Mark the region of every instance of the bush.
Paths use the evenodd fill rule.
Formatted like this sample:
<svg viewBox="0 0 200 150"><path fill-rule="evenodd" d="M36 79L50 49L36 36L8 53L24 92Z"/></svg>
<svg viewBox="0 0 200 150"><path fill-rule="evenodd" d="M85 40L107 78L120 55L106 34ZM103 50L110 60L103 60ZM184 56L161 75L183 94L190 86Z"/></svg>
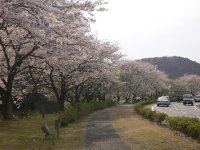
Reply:
<svg viewBox="0 0 200 150"><path fill-rule="evenodd" d="M140 104L135 104L134 107L134 109L136 113L141 114L141 111L143 106L139 103Z"/></svg>
<svg viewBox="0 0 200 150"><path fill-rule="evenodd" d="M141 112L141 113L144 118L148 119L148 118L150 115L149 114L151 110L148 108L143 108Z"/></svg>
<svg viewBox="0 0 200 150"><path fill-rule="evenodd" d="M95 100L87 103L85 102L81 104L74 106L70 106L66 109L64 113L59 116L59 118L61 122L61 126L65 127L66 125L67 127L68 123L74 122L79 116L83 116L87 115L92 112L95 111L109 107L116 105L114 104L116 103L111 100L100 101Z"/></svg>
<svg viewBox="0 0 200 150"><path fill-rule="evenodd" d="M92 105L92 110L95 111L99 110L103 108L101 102L102 101L93 101L89 103L93 104Z"/></svg>
<svg viewBox="0 0 200 150"><path fill-rule="evenodd" d="M69 122L67 115L64 113L59 115L59 119L61 123L61 126L64 127L68 126Z"/></svg>
<svg viewBox="0 0 200 150"><path fill-rule="evenodd" d="M116 105L116 102L110 99L109 99L105 101L106 107L111 107Z"/></svg>
<svg viewBox="0 0 200 150"><path fill-rule="evenodd" d="M150 99L142 101L135 105L141 105L143 107L150 104L155 103L156 103L156 100L152 99Z"/></svg>
<svg viewBox="0 0 200 150"><path fill-rule="evenodd" d="M168 115L164 113L156 112L155 111L155 115L154 118L155 116L155 121L161 125L162 122L166 119Z"/></svg>
<svg viewBox="0 0 200 150"><path fill-rule="evenodd" d="M196 139L200 139L200 121L196 118L180 117L168 117L167 119L168 123L169 121L170 127L171 128L178 131L183 132L183 133Z"/></svg>
<svg viewBox="0 0 200 150"><path fill-rule="evenodd" d="M192 138L199 139L200 141L200 123L192 123L194 124L190 124L187 128L188 131L188 135L192 137Z"/></svg>
<svg viewBox="0 0 200 150"><path fill-rule="evenodd" d="M88 103L85 102L83 103L79 106L80 110L79 109L80 113L80 114L85 115L86 115L92 112L92 104L90 102Z"/></svg>
<svg viewBox="0 0 200 150"><path fill-rule="evenodd" d="M178 124L178 120L179 122L180 117L167 117L167 121L168 121L171 129L173 129L177 130Z"/></svg>
<svg viewBox="0 0 200 150"><path fill-rule="evenodd" d="M77 119L78 115L78 108L76 106L72 107L74 106L69 106L67 109L65 114L68 120L68 122L73 122Z"/></svg>
<svg viewBox="0 0 200 150"><path fill-rule="evenodd" d="M104 101L95 100L95 101L88 102L92 105L91 106L93 111L94 111L106 108L106 105Z"/></svg>
<svg viewBox="0 0 200 150"><path fill-rule="evenodd" d="M150 121L155 121L156 120L156 116L158 116L156 114L158 113L154 111L153 111L150 109L149 108L148 116L147 116Z"/></svg>
<svg viewBox="0 0 200 150"><path fill-rule="evenodd" d="M163 122L161 121L164 121L167 116L166 114L154 111L152 111L152 110L148 108L144 108L145 105L149 105L150 104L155 103L155 100L147 100L149 101L144 101L134 105L134 108L135 112L141 115L145 118L150 120L151 121L155 121L160 124Z"/></svg>
<svg viewBox="0 0 200 150"><path fill-rule="evenodd" d="M166 114L154 111L148 108L144 108L144 106L152 103L156 101L151 100L149 101L144 101L140 103L134 105L134 108L135 112L143 116L143 117L152 121L154 121L161 125L162 122L166 119L169 123L170 128L181 132L193 138L200 140L200 122L197 118L179 117L168 117L168 115Z"/></svg>

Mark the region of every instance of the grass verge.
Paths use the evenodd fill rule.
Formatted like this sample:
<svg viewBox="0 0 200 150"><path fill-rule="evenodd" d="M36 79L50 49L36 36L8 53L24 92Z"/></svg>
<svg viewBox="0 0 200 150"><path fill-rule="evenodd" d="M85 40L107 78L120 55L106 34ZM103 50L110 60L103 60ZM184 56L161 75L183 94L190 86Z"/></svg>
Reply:
<svg viewBox="0 0 200 150"><path fill-rule="evenodd" d="M83 150L84 146L83 135L86 119L89 114L97 110L103 109L115 105L115 102L111 100L107 100L105 101L92 101L88 103L84 103L80 105L68 107L64 113L60 114L52 114L48 115L44 118L39 114L33 114L29 118L23 119L17 119L8 121L0 120L0 149L7 150L64 150L68 149L73 150ZM41 127L46 122L51 131L51 136L46 139L42 132ZM61 122L61 126L65 127L60 129L60 137L56 137L56 133L54 128L55 124L55 120L58 120L58 115Z"/></svg>
<svg viewBox="0 0 200 150"><path fill-rule="evenodd" d="M192 139L177 131L173 131L168 128L162 127L158 125L154 122L151 122L143 118L135 113L132 107L134 106L120 106L118 110L112 115L112 120L113 126L117 131L122 139L127 142L132 149L137 150L167 150L171 149L176 150L199 150L200 148L200 143Z"/></svg>
<svg viewBox="0 0 200 150"><path fill-rule="evenodd" d="M59 150L64 150L68 149L73 150L80 150L84 149L83 136L83 132L85 121L86 119L77 120L77 121L71 124L69 124L69 126L65 128L61 128L60 135L60 137L56 138L54 139L56 140L45 140L44 135L41 130L41 128L42 124L46 122L51 130L52 133L54 133L54 122L57 118L58 114L52 114L48 115L44 118L39 114L35 114L26 119L15 120L9 121L1 120L0 123L0 149L5 150Z"/></svg>

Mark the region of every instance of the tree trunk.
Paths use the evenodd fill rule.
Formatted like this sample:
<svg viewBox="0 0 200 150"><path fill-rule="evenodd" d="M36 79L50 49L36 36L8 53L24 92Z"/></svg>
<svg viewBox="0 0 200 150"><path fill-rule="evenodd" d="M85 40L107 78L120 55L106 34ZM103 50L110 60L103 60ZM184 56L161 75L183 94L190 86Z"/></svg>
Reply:
<svg viewBox="0 0 200 150"><path fill-rule="evenodd" d="M65 97L60 97L59 101L58 102L58 106L59 108L58 107L59 111L64 111L64 103Z"/></svg>
<svg viewBox="0 0 200 150"><path fill-rule="evenodd" d="M58 107L59 111L64 111L64 105L66 93L67 93L66 86L67 85L63 84L62 83L61 88L59 99L57 99L58 101L58 106L59 108ZM65 80L61 81L64 83Z"/></svg>
<svg viewBox="0 0 200 150"><path fill-rule="evenodd" d="M105 101L106 99L106 94L104 94L106 93L102 94L102 100Z"/></svg>
<svg viewBox="0 0 200 150"><path fill-rule="evenodd" d="M45 117L45 113L44 109L43 100L39 97L41 96L38 96L40 100L40 112L43 118Z"/></svg>
<svg viewBox="0 0 200 150"><path fill-rule="evenodd" d="M76 86L75 89L74 93L75 95L75 103L80 103L80 91L78 90L78 86Z"/></svg>
<svg viewBox="0 0 200 150"><path fill-rule="evenodd" d="M120 95L117 95L117 102L119 102L121 97Z"/></svg>
<svg viewBox="0 0 200 150"><path fill-rule="evenodd" d="M11 95L7 95L6 100L3 100L3 118L6 119L12 119L13 117L13 106L12 95L10 94Z"/></svg>
<svg viewBox="0 0 200 150"><path fill-rule="evenodd" d="M12 73L11 72L8 76L8 81L6 86L5 97L3 100L3 118L6 119L12 119L14 117L13 114L13 103L12 94L12 90L14 78L14 74Z"/></svg>

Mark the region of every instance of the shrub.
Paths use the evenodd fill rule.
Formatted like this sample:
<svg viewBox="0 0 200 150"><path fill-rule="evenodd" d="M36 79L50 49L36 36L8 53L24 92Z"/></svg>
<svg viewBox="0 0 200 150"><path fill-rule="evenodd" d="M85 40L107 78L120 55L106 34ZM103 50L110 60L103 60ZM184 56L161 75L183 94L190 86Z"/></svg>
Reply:
<svg viewBox="0 0 200 150"><path fill-rule="evenodd" d="M159 112L155 112L154 116L155 114L154 118L155 116L155 121L161 125L161 123L165 120L168 115L164 113Z"/></svg>
<svg viewBox="0 0 200 150"><path fill-rule="evenodd" d="M106 100L105 102L103 101L95 100L88 103L92 104L91 105L93 111L94 111L106 108L106 103L105 105Z"/></svg>
<svg viewBox="0 0 200 150"><path fill-rule="evenodd" d="M200 141L200 123L194 123L190 124L187 128L188 132L188 135L196 139L199 139Z"/></svg>
<svg viewBox="0 0 200 150"><path fill-rule="evenodd" d="M110 99L109 99L105 101L106 107L111 107L116 105L116 102Z"/></svg>
<svg viewBox="0 0 200 150"><path fill-rule="evenodd" d="M155 100L147 100L149 101L144 101L134 105L134 109L136 113L140 114L145 118L150 120L151 121L155 121L160 124L163 122L161 121L164 121L167 116L166 114L154 111L152 111L152 110L148 108L144 108L145 105L148 105L152 103L155 103Z"/></svg>
<svg viewBox="0 0 200 150"><path fill-rule="evenodd" d="M148 115L148 119L151 121L155 121L156 120L157 112L153 111L150 109L149 110Z"/></svg>
<svg viewBox="0 0 200 150"><path fill-rule="evenodd" d="M90 102L92 105L92 110L95 111L102 109L102 106L100 105L102 105L100 101L94 101Z"/></svg>
<svg viewBox="0 0 200 150"><path fill-rule="evenodd" d="M141 111L143 117L147 119L148 119L150 111L152 111L148 108L143 108Z"/></svg>
<svg viewBox="0 0 200 150"><path fill-rule="evenodd" d="M69 106L66 111L65 114L68 120L68 122L73 122L77 119L78 115L78 108L75 106Z"/></svg>
<svg viewBox="0 0 200 150"><path fill-rule="evenodd" d="M113 100L98 101L100 100L95 100L87 103L85 102L81 104L73 106L69 106L68 109L67 107L64 113L59 115L59 118L61 122L61 126L65 127L66 125L67 127L68 123L74 122L79 116L83 116L87 115L92 112L98 110L103 109L107 107L110 107L115 105L115 102L111 101Z"/></svg>
<svg viewBox="0 0 200 150"><path fill-rule="evenodd" d="M136 113L141 114L141 111L143 106L139 103L140 104L135 104L134 107L134 109Z"/></svg>
<svg viewBox="0 0 200 150"><path fill-rule="evenodd" d="M61 123L61 126L64 127L68 126L69 122L69 121L66 114L64 113L59 115L59 119Z"/></svg>
<svg viewBox="0 0 200 150"><path fill-rule="evenodd" d="M168 123L169 121L170 127L171 128L175 130L177 130L186 134L187 135L192 137L196 139L200 139L200 121L196 118L180 117L168 117L167 119Z"/></svg>
<svg viewBox="0 0 200 150"><path fill-rule="evenodd" d="M134 105L134 108L135 112L143 116L143 117L152 121L155 121L161 125L162 122L166 119L169 124L170 128L181 132L196 139L199 139L200 141L200 122L197 118L179 117L168 117L168 115L166 114L154 111L148 108L144 108L144 106L152 103L156 101L151 100L149 101L144 101L140 103Z"/></svg>
<svg viewBox="0 0 200 150"><path fill-rule="evenodd" d="M83 103L79 106L80 110L79 109L80 113L80 114L85 115L86 115L92 112L92 103L91 102L87 103L85 102Z"/></svg>
<svg viewBox="0 0 200 150"><path fill-rule="evenodd" d="M173 129L177 130L178 124L178 119L179 121L180 117L167 117L167 121L168 121L171 129Z"/></svg>

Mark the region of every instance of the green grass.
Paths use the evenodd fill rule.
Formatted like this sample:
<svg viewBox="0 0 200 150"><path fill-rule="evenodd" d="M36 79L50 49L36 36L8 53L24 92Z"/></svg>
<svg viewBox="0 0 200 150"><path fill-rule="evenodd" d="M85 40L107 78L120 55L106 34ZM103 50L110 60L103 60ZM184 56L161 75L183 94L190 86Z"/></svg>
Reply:
<svg viewBox="0 0 200 150"><path fill-rule="evenodd" d="M40 127L44 124L42 123L47 123L52 133L55 134L54 127L54 123L57 118L58 114L52 114L48 115L44 118L39 114L34 114L29 117L30 118L22 119L17 119L9 121L1 120L0 121L0 149L5 150L47 150L45 149L52 150L62 150L66 149L75 150L84 149L83 136L83 131L84 127L85 119L79 120L71 124L69 124L69 126L65 128L61 128L60 135L60 137L55 137L54 140L50 139L45 139L45 137Z"/></svg>
<svg viewBox="0 0 200 150"><path fill-rule="evenodd" d="M83 150L84 148L83 135L84 133L85 121L88 115L94 111L115 105L115 103L111 100L107 100L105 101L93 101L89 103L84 103L78 107L81 108L72 107L68 108L66 112L61 114L52 114L48 115L44 118L39 114L33 114L29 117L25 119L17 119L8 121L0 120L0 149L7 150L64 150L68 149L73 150ZM55 137L56 132L54 131L54 127L55 121L59 118L57 117L61 118L61 122L65 121L67 127L61 129L59 138ZM51 137L46 140L43 131L42 133L41 126L45 123L47 123L52 133ZM80 114L82 118L77 120L78 114ZM65 117L59 117L64 116Z"/></svg>

